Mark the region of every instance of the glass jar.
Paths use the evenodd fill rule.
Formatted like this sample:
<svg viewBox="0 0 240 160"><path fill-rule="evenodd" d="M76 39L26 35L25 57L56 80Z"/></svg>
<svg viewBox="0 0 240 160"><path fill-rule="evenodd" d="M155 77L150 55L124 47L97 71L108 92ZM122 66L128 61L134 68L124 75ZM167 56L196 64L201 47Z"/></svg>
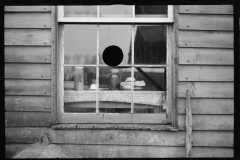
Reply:
<svg viewBox="0 0 240 160"><path fill-rule="evenodd" d="M109 90L120 90L121 77L118 69L111 69L111 74L109 76Z"/></svg>

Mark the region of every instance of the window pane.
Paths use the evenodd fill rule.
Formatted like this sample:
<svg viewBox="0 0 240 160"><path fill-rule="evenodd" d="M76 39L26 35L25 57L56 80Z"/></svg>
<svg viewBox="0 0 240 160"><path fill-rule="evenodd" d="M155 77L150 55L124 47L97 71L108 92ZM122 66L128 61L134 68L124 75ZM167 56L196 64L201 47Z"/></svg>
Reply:
<svg viewBox="0 0 240 160"><path fill-rule="evenodd" d="M132 94L130 90L123 90L120 83L128 77L131 77L131 68L119 68L116 70L110 70L114 68L108 67L100 67L99 72L99 86L100 84L99 91L99 111L103 113L130 113L131 111L131 106Z"/></svg>
<svg viewBox="0 0 240 160"><path fill-rule="evenodd" d="M132 17L132 6L122 5L115 5L107 6L101 5L100 8L100 17Z"/></svg>
<svg viewBox="0 0 240 160"><path fill-rule="evenodd" d="M64 6L64 16L67 17L97 17L97 6Z"/></svg>
<svg viewBox="0 0 240 160"><path fill-rule="evenodd" d="M164 25L148 26L140 25L136 25L134 29L135 36L134 45L134 63L137 64L150 64L148 65L155 64L166 64L166 57L167 49L166 44L167 46L166 26Z"/></svg>
<svg viewBox="0 0 240 160"><path fill-rule="evenodd" d="M88 113L95 113L96 109L96 90L92 90L91 84L93 83L96 78L96 67L64 67L64 111L67 112Z"/></svg>
<svg viewBox="0 0 240 160"><path fill-rule="evenodd" d="M142 17L140 18L147 17L167 17L168 7L167 5L136 5L135 8L135 13L136 17Z"/></svg>
<svg viewBox="0 0 240 160"><path fill-rule="evenodd" d="M132 26L130 25L100 25L99 29L100 39L99 45L100 57L100 64L104 64L104 62L102 58L102 54L105 49L109 46L113 45L117 46L122 49L123 55L123 60L121 64L120 62L120 65L124 65L131 64L131 42L132 30Z"/></svg>
<svg viewBox="0 0 240 160"><path fill-rule="evenodd" d="M96 64L97 38L97 25L64 25L64 63L67 64Z"/></svg>

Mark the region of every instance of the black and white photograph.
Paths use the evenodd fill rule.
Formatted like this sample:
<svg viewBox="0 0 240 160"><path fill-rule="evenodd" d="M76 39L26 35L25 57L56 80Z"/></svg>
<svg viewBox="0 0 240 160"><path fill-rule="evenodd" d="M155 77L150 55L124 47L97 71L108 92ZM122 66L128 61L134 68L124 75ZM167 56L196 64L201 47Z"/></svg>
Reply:
<svg viewBox="0 0 240 160"><path fill-rule="evenodd" d="M125 4L85 5L81 4L63 5L23 5L5 5L4 10L4 44L5 128L5 158L234 158L234 152L234 31L234 6L229 4L201 5L171 5L158 3L154 5L148 4Z"/></svg>

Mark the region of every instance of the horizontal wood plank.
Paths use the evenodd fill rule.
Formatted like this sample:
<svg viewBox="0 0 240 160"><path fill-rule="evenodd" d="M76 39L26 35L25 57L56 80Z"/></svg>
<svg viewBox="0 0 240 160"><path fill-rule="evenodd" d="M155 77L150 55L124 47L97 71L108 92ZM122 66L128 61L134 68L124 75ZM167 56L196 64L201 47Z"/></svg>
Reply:
<svg viewBox="0 0 240 160"><path fill-rule="evenodd" d="M205 65L203 64L210 65L233 65L234 63L234 54L233 49L215 49L197 48L179 48L179 64L198 64Z"/></svg>
<svg viewBox="0 0 240 160"><path fill-rule="evenodd" d="M5 6L5 7L4 11L7 12L50 12L51 10L51 6Z"/></svg>
<svg viewBox="0 0 240 160"><path fill-rule="evenodd" d="M233 14L233 6L231 5L180 5L179 8L179 13L189 13L206 14Z"/></svg>
<svg viewBox="0 0 240 160"><path fill-rule="evenodd" d="M234 100L232 99L192 99L191 98L190 103L192 110L192 114L228 114L233 115L234 113ZM181 99L178 99L178 114L186 114L186 99Z"/></svg>
<svg viewBox="0 0 240 160"><path fill-rule="evenodd" d="M53 130L45 128L27 127L29 128L6 128L5 135L6 133L6 142L10 142L12 143L16 142L21 143L37 143L39 138L42 134L47 133L50 135L52 143L61 144L85 144L92 145L90 144L101 145L127 145L150 146L185 146L185 131L172 132L164 131L141 131L131 130L133 131L125 130L64 130ZM193 146L210 146L233 147L233 131L193 131Z"/></svg>
<svg viewBox="0 0 240 160"><path fill-rule="evenodd" d="M234 35L233 32L213 31L192 31L180 30L179 33L179 47L195 47L202 48L200 47L215 48L233 48L233 39Z"/></svg>
<svg viewBox="0 0 240 160"><path fill-rule="evenodd" d="M5 112L5 127L21 127L32 126L30 127L39 126L50 126L51 122L51 113L43 112Z"/></svg>
<svg viewBox="0 0 240 160"><path fill-rule="evenodd" d="M4 49L4 54L5 62L20 62L37 63L51 63L51 47L39 47L33 46L35 47L27 46L5 46Z"/></svg>
<svg viewBox="0 0 240 160"><path fill-rule="evenodd" d="M21 80L5 79L5 95L51 95L51 80Z"/></svg>
<svg viewBox="0 0 240 160"><path fill-rule="evenodd" d="M51 64L17 64L5 63L5 78L11 78L18 79L16 78L25 79L50 79L52 78L52 74L51 71L52 67Z"/></svg>
<svg viewBox="0 0 240 160"><path fill-rule="evenodd" d="M211 131L218 130L223 130L221 131L228 130L233 130L234 124L234 116L232 115L193 115L193 130L213 130ZM178 115L178 124L179 130L186 130L185 119L185 115Z"/></svg>
<svg viewBox="0 0 240 160"><path fill-rule="evenodd" d="M189 14L179 14L179 29L186 30L218 30L233 31L233 15L207 15Z"/></svg>
<svg viewBox="0 0 240 160"><path fill-rule="evenodd" d="M179 75L178 78L179 81L234 81L234 67L232 66L191 66L179 65L178 74Z"/></svg>
<svg viewBox="0 0 240 160"><path fill-rule="evenodd" d="M228 82L179 82L178 85L178 97L185 98L186 96L186 91L189 90L191 91L191 98L197 97L200 98L233 98L234 96L234 83Z"/></svg>
<svg viewBox="0 0 240 160"><path fill-rule="evenodd" d="M51 97L35 96L5 96L5 111L34 111L49 112L51 111L51 107L52 99Z"/></svg>
<svg viewBox="0 0 240 160"><path fill-rule="evenodd" d="M4 16L4 28L51 28L51 13L5 13Z"/></svg>
<svg viewBox="0 0 240 160"><path fill-rule="evenodd" d="M51 30L49 29L5 29L4 32L4 36L5 36L4 40L4 44L7 45L39 45L43 46L50 45L52 44L51 39Z"/></svg>
<svg viewBox="0 0 240 160"><path fill-rule="evenodd" d="M61 145L63 148L71 152L74 157L79 158L121 158L119 157L125 158L123 157L130 158L128 157L136 158L142 156L147 158L152 157L185 157L185 148L183 147L148 147L142 146L144 147L138 146L114 146L92 145ZM193 152L191 157L213 157L217 158L222 157L233 157L233 148L229 148L207 147L193 147ZM28 145L30 144L18 143L6 143L5 145L6 151L5 149L6 158L10 158L14 156L16 152L22 149ZM155 150L158 150L163 151L159 153ZM137 154L140 152L142 154ZM152 148L152 152L150 151ZM133 153L133 155L130 154ZM110 148L113 147L115 148Z"/></svg>

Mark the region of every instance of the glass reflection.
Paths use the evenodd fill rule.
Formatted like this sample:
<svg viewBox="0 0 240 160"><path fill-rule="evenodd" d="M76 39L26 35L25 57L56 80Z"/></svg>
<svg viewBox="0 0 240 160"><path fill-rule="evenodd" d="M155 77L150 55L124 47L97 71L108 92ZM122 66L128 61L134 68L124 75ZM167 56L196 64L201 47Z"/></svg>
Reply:
<svg viewBox="0 0 240 160"><path fill-rule="evenodd" d="M97 84L95 83L96 79L96 67L82 67L82 71L83 71L81 74L83 81L83 90L90 90L91 84ZM76 90L74 82L76 78L76 69L80 68L78 67L64 67L64 90ZM78 72L77 74L79 74ZM81 90L80 88L79 90Z"/></svg>
<svg viewBox="0 0 240 160"><path fill-rule="evenodd" d="M135 67L134 70L134 77L136 78L135 87L134 85L135 91L166 91L166 73L165 68L151 68Z"/></svg>
<svg viewBox="0 0 240 160"><path fill-rule="evenodd" d="M122 88L123 84L128 77L131 77L131 68L117 68L117 72L116 70L113 71L114 68L110 67L100 67L99 70L99 111L102 113L130 113L131 111L131 105L132 95L131 90L127 89L127 90ZM121 88L119 89L110 90L110 85L112 85L111 81L112 81L116 80L111 78L113 74L115 75L119 74L120 76L120 82Z"/></svg>
<svg viewBox="0 0 240 160"><path fill-rule="evenodd" d="M100 5L100 17L132 17L132 6L122 5L116 5L106 6L102 5L101 7Z"/></svg>
<svg viewBox="0 0 240 160"><path fill-rule="evenodd" d="M97 15L97 6L64 6L64 16L67 17L96 17Z"/></svg>
<svg viewBox="0 0 240 160"><path fill-rule="evenodd" d="M103 52L108 46L115 45L121 48L123 53L123 60L120 64L120 65L124 65L131 64L131 42L132 30L132 26L130 25L100 25L99 28L99 39L100 37L99 44L100 59L99 62L101 64L105 64L102 58L102 54Z"/></svg>
<svg viewBox="0 0 240 160"><path fill-rule="evenodd" d="M74 25L66 24L68 25L64 25L64 63L67 64L96 64L97 38L97 25Z"/></svg>
<svg viewBox="0 0 240 160"><path fill-rule="evenodd" d="M167 17L168 7L167 5L136 5L135 8L135 13L136 17L142 17L140 18L145 17Z"/></svg>
<svg viewBox="0 0 240 160"><path fill-rule="evenodd" d="M166 64L166 55L167 49L166 44L167 46L166 40L167 42L166 31L166 26L164 25L149 26L145 26L137 25L139 26L135 26L134 31L135 35L134 46L134 63L137 64L150 64L148 65L155 64Z"/></svg>

